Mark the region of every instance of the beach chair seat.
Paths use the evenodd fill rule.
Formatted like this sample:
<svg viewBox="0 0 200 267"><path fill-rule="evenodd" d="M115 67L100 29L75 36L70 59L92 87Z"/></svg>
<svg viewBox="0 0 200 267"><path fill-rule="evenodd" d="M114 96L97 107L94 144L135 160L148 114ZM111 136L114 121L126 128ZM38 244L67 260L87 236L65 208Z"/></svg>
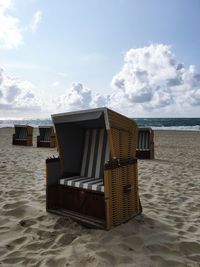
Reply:
<svg viewBox="0 0 200 267"><path fill-rule="evenodd" d="M60 179L60 184L69 186L81 188L91 190L102 192L104 192L104 190L103 179L98 179L90 177L76 176L68 178Z"/></svg>
<svg viewBox="0 0 200 267"><path fill-rule="evenodd" d="M77 187L86 189L91 190L95 190L100 192L104 192L103 179L103 170L102 166L104 166L105 162L108 162L110 158L107 135L106 130L102 128L97 128L93 129L88 129L85 131L84 144L81 169L80 172L80 176L71 177L60 179L60 184Z"/></svg>
<svg viewBox="0 0 200 267"><path fill-rule="evenodd" d="M32 146L33 131L33 127L26 125L15 125L15 133L13 135L13 142L12 140L13 145L19 145Z"/></svg>
<svg viewBox="0 0 200 267"><path fill-rule="evenodd" d="M56 139L53 127L51 126L39 126L39 136L37 136L37 147L50 147L52 148L56 146Z"/></svg>
<svg viewBox="0 0 200 267"><path fill-rule="evenodd" d="M136 147L137 131L137 124L132 120L106 108L100 108L88 110L51 115L55 126L59 157L48 158L46 161L46 203L47 211L60 215L67 216L85 225L96 228L109 229L122 223L139 214L142 210L138 193Z"/></svg>
<svg viewBox="0 0 200 267"><path fill-rule="evenodd" d="M136 154L137 158L142 159L153 159L154 157L154 134L152 129L150 128L139 128L138 131L138 140Z"/></svg>

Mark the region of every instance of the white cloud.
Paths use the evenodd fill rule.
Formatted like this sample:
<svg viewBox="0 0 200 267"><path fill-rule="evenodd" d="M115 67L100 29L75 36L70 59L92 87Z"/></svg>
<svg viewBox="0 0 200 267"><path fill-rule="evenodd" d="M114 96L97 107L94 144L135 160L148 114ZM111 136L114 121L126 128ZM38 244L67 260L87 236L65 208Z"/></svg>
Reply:
<svg viewBox="0 0 200 267"><path fill-rule="evenodd" d="M20 23L19 19L7 13L12 9L12 0L0 0L0 47L6 48L9 49L18 47L23 41L22 31L20 27Z"/></svg>
<svg viewBox="0 0 200 267"><path fill-rule="evenodd" d="M41 10L38 10L34 15L30 24L30 30L34 33L37 31L38 27L42 20L43 14Z"/></svg>
<svg viewBox="0 0 200 267"><path fill-rule="evenodd" d="M38 10L34 15L30 24L27 28L24 24L23 26L23 30L22 28L20 19L12 15L12 13L14 0L0 0L0 46L1 48L10 49L16 48L22 44L23 42L23 37L24 33L30 30L33 34L37 31L38 27L41 22L43 14L42 11Z"/></svg>
<svg viewBox="0 0 200 267"><path fill-rule="evenodd" d="M88 108L92 99L91 90L86 88L80 83L72 83L72 85L71 87L65 95L57 97L59 98L55 100L54 104L56 105L56 109L63 111L68 111L72 110Z"/></svg>
<svg viewBox="0 0 200 267"><path fill-rule="evenodd" d="M105 106L106 103L107 105L107 97L99 94L93 94L91 90L87 88L81 83L72 83L72 85L65 95L61 96L60 96L56 99L53 100L53 106L54 104L56 110L63 111L79 110L84 109L92 108L100 106Z"/></svg>
<svg viewBox="0 0 200 267"><path fill-rule="evenodd" d="M49 113L56 112L61 112L107 106L126 115L133 117L146 116L158 116L162 117L171 116L196 116L200 111L200 74L193 64L186 68L183 64L176 61L170 46L159 44L136 49L131 49L125 54L124 63L119 73L114 76L111 83L112 91L106 95L94 93L93 91L81 83L72 83L71 88L67 89L65 94L46 102L46 104L41 107L49 109ZM19 110L40 110L41 105L39 100L33 92L34 88L32 84L26 81L22 81L6 76L2 69L0 72L0 109L4 111L9 110L13 118ZM56 80L54 86L58 85Z"/></svg>
<svg viewBox="0 0 200 267"><path fill-rule="evenodd" d="M116 106L119 111L122 110L127 114L134 114L135 111L139 116L148 115L150 111L152 115L165 115L162 113L174 115L171 111L177 110L181 113L181 108L191 108L191 105L199 105L200 74L193 65L192 65L187 68L181 63L176 62L175 57L171 51L171 47L166 45L160 44L155 45L151 45L146 47L135 49L131 49L125 54L124 63L119 73L113 77L111 84L114 91L110 98L109 106Z"/></svg>
<svg viewBox="0 0 200 267"><path fill-rule="evenodd" d="M35 112L37 112L41 111L41 103L34 93L34 85L31 83L27 81L22 81L13 77L8 76L1 67L0 70L0 109L1 113L5 118L5 115L10 116L15 116L19 115L25 117L35 114Z"/></svg>
<svg viewBox="0 0 200 267"><path fill-rule="evenodd" d="M112 92L107 95L98 94L94 94L91 89L86 88L82 83L73 83L71 88L65 94L55 101L57 110L66 111L104 106L107 106L129 116L176 116L192 116L197 109L200 109L200 75L195 66L191 65L186 68L183 64L176 61L169 45L158 44L136 49L131 49L125 54L124 63L119 73L114 76L111 83Z"/></svg>

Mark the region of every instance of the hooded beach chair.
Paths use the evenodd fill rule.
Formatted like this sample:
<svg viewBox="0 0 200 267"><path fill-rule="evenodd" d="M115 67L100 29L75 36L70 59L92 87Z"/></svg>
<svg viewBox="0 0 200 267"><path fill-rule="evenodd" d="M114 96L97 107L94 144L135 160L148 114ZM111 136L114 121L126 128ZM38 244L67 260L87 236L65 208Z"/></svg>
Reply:
<svg viewBox="0 0 200 267"><path fill-rule="evenodd" d="M50 147L52 148L56 146L56 139L53 126L39 126L39 136L37 136L37 147Z"/></svg>
<svg viewBox="0 0 200 267"><path fill-rule="evenodd" d="M47 180L46 193L46 211L67 216L88 226L97 228L108 229L120 224L139 214L142 210L139 197L138 188L138 181L136 151L137 137L137 124L132 120L113 111L106 108L95 109L52 115L52 119L55 126L59 156L58 158L50 158L46 160L46 176Z"/></svg>
<svg viewBox="0 0 200 267"><path fill-rule="evenodd" d="M137 146L136 157L140 159L154 159L154 133L152 129L153 128L138 128L138 141Z"/></svg>
<svg viewBox="0 0 200 267"><path fill-rule="evenodd" d="M15 131L14 135L13 133L13 138L12 143L13 145L17 145L32 146L33 144L33 127L26 125L14 125Z"/></svg>

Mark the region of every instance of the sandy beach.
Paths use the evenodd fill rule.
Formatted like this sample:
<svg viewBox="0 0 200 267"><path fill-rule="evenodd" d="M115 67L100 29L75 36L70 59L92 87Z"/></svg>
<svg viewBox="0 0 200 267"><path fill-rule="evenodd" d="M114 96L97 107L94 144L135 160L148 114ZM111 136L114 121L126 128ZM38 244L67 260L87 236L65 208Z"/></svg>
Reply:
<svg viewBox="0 0 200 267"><path fill-rule="evenodd" d="M34 130L34 147L12 146L12 135L15 129L3 127L0 131L0 258L0 266L54 266L58 267L65 266L117 266L150 267L200 267L200 132L168 131L155 131L155 160L140 160L138 165L140 196L143 209L143 214L109 231L88 229L67 218L61 217L47 213L45 206L45 158L57 154L56 149L42 148L36 148L36 140L37 130Z"/></svg>

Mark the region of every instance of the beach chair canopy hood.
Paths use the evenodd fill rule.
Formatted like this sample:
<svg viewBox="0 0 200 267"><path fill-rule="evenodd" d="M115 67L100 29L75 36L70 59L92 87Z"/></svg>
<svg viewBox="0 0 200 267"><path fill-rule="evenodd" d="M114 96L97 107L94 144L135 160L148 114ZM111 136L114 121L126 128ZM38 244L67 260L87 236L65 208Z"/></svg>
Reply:
<svg viewBox="0 0 200 267"><path fill-rule="evenodd" d="M104 110L96 110L93 112L89 111L84 113L83 112L54 115L52 116L56 131L57 137L58 147L62 164L63 172L71 174L71 173L80 174L81 170L82 158L84 153L88 149L97 149L98 143L97 144L100 135L104 135L103 139L104 144L104 148L107 141L107 136L105 118ZM83 147L87 145L89 147ZM102 129L104 130L102 134ZM96 152L94 150L93 154ZM89 150L88 153L89 157Z"/></svg>

